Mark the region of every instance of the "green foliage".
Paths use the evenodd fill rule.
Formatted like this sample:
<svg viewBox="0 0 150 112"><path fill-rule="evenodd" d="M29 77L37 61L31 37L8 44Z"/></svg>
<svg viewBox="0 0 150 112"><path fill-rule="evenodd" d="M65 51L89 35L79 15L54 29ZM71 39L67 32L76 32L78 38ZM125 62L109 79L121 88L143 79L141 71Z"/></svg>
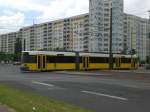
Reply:
<svg viewBox="0 0 150 112"><path fill-rule="evenodd" d="M146 59L146 61L149 65L150 60L150 56L147 56Z"/></svg>
<svg viewBox="0 0 150 112"><path fill-rule="evenodd" d="M127 52L128 48L124 48L122 52L120 53L123 54L127 54Z"/></svg>
<svg viewBox="0 0 150 112"><path fill-rule="evenodd" d="M13 59L13 54L0 53L0 61L9 61Z"/></svg>
<svg viewBox="0 0 150 112"><path fill-rule="evenodd" d="M135 49L133 49L129 51L129 54L134 55L137 53Z"/></svg>
<svg viewBox="0 0 150 112"><path fill-rule="evenodd" d="M17 38L16 40L15 47L15 54L17 54L21 53L22 49L22 45L21 38Z"/></svg>
<svg viewBox="0 0 150 112"><path fill-rule="evenodd" d="M0 61L20 61L21 55L21 53L15 54L10 54L4 53L0 53Z"/></svg>
<svg viewBox="0 0 150 112"><path fill-rule="evenodd" d="M20 61L21 59L21 53L16 53L18 54L14 54L13 57L13 61Z"/></svg>
<svg viewBox="0 0 150 112"><path fill-rule="evenodd" d="M0 61L5 60L5 54L1 53L0 54Z"/></svg>

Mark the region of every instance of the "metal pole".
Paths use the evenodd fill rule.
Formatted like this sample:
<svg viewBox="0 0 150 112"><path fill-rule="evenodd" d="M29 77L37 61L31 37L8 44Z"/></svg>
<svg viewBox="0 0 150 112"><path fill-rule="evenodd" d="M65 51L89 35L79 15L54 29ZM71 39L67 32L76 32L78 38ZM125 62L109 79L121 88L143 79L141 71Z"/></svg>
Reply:
<svg viewBox="0 0 150 112"><path fill-rule="evenodd" d="M111 11L110 22L110 46L109 51L110 49L109 54L109 69L112 70L113 68L113 60L112 47L112 7L111 9L110 13Z"/></svg>
<svg viewBox="0 0 150 112"><path fill-rule="evenodd" d="M76 55L76 71L80 71L80 58L78 50L76 53L75 51Z"/></svg>
<svg viewBox="0 0 150 112"><path fill-rule="evenodd" d="M149 68L150 66L150 10L148 11L149 13Z"/></svg>
<svg viewBox="0 0 150 112"><path fill-rule="evenodd" d="M131 30L131 69L132 71L132 66L133 54L132 56L133 50L133 44L132 46L133 42L132 44L133 36L133 27Z"/></svg>

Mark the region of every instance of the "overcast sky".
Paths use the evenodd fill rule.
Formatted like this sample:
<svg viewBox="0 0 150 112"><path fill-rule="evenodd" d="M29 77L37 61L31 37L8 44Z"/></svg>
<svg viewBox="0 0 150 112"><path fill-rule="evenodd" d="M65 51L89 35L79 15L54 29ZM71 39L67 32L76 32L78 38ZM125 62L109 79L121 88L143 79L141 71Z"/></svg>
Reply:
<svg viewBox="0 0 150 112"><path fill-rule="evenodd" d="M57 19L62 18L68 17L89 12L89 0L0 0L0 33L10 32L11 31L15 31L19 28L26 25L31 25L33 22L34 20L34 23L39 23ZM150 10L150 0L124 0L125 7L124 8L125 12L131 14L132 14L143 17L148 17L148 15L147 11Z"/></svg>

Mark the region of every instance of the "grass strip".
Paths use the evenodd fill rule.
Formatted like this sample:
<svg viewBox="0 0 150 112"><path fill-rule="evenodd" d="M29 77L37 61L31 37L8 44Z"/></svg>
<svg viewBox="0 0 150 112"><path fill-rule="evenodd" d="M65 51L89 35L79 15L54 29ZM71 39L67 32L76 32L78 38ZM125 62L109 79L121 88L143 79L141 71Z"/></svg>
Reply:
<svg viewBox="0 0 150 112"><path fill-rule="evenodd" d="M7 86L5 85L0 85L0 102L3 104L7 105L15 110L17 111L15 112L90 112L92 111L82 109L78 107L75 107L71 105L63 103L64 102L56 101L56 100L41 96L36 94L23 91L18 90Z"/></svg>

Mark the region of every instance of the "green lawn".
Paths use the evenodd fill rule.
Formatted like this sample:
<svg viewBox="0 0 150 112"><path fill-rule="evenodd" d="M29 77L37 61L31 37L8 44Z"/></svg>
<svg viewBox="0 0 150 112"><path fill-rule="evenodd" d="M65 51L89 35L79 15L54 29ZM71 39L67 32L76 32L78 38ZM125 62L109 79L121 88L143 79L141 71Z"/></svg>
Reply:
<svg viewBox="0 0 150 112"><path fill-rule="evenodd" d="M36 94L31 93L23 91L20 91L16 89L7 86L1 85L0 86L0 103L9 106L11 108L12 108L18 112L91 112L91 111L79 108L80 107L75 107L71 105L63 103L64 102L55 101L54 99L50 99L46 97L40 96Z"/></svg>

